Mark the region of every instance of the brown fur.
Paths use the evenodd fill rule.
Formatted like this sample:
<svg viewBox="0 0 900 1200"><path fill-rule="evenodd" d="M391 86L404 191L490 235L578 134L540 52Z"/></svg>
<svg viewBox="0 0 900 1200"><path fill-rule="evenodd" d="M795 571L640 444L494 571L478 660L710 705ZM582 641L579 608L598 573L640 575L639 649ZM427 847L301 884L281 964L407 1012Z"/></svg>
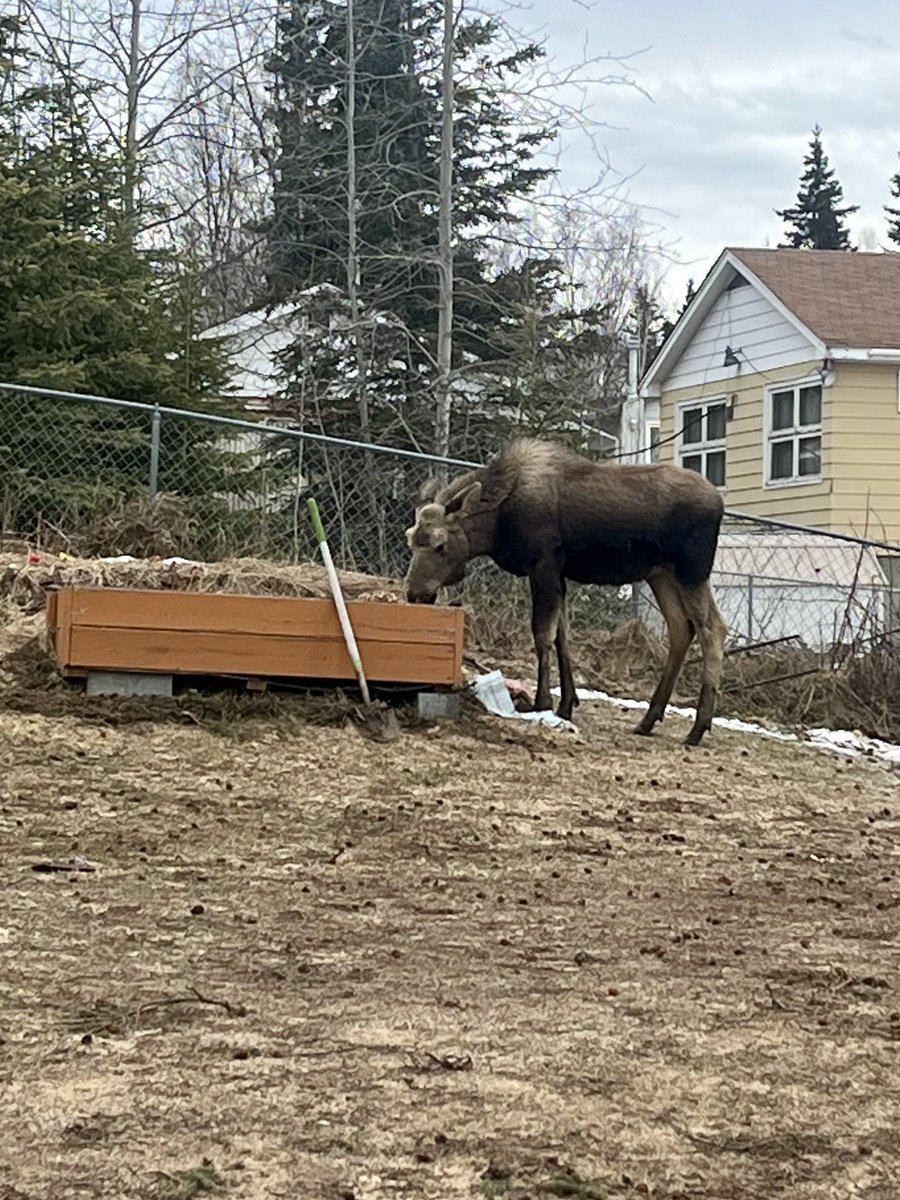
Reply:
<svg viewBox="0 0 900 1200"><path fill-rule="evenodd" d="M711 725L721 670L726 628L712 597L709 580L723 513L722 497L700 474L669 465L631 466L597 464L558 445L528 439L514 442L486 467L471 471L442 486L430 481L419 494L415 524L407 533L413 554L407 584L410 602L434 602L440 588L460 581L471 558L488 555L505 571L529 578L532 595L532 627L538 661L537 709L550 709L550 651L555 644L561 679L560 715L569 718L577 701L567 647L564 606L566 581L618 585L647 580L657 599L669 632L670 654L639 731L648 734L662 717L692 638L700 640L704 669L696 720L687 740L696 745Z"/></svg>

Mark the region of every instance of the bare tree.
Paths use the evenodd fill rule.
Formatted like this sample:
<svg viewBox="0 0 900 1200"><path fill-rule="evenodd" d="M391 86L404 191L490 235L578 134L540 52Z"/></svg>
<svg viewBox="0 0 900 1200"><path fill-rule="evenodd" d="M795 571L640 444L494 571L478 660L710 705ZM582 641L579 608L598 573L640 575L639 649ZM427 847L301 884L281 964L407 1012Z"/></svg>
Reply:
<svg viewBox="0 0 900 1200"><path fill-rule="evenodd" d="M530 259L555 261L560 269L559 309L604 310L605 350L593 361L577 358L578 404L602 424L618 402L625 362L617 342L627 325L630 303L639 283L651 286L663 247L634 207L619 201L624 183L611 168L602 146L602 122L591 115L591 106L608 86L637 87L629 56L597 55L563 66L540 59L489 74L476 54L461 59L453 46L458 27L453 0L444 0L442 41L431 60L414 64L415 74L442 99L435 173L408 176L405 191L360 187L360 161L367 172L387 170L395 139L410 130L363 128L356 107L360 47L356 41L356 0L345 0L350 44L333 56L334 87L346 97L345 111L336 117L348 153L332 188L344 204L344 229L334 241L335 279L345 297L330 296L331 314L316 326L317 303L303 320L323 339L322 368L355 408L358 430L366 441L372 436L374 409L391 418L378 427L416 445L422 437L443 454L451 447L453 392L474 387L479 367L462 349L474 334L467 312L495 303L500 320L506 301L473 283L459 264L457 210L461 197L454 123L456 94L483 88L486 104L502 107L516 127L532 134L548 128L555 133L540 162L555 167L572 137L587 138L597 162L593 179L574 195L562 175L550 177L503 223L468 231L495 277ZM222 320L246 309L259 297L268 248L263 244L262 219L270 210L279 157L265 62L275 46L276 5L247 0L172 0L159 9L144 0L20 0L32 35L63 77L89 97L97 128L120 149L123 161L123 226L140 241L173 246L189 259L202 283L208 320ZM372 197L388 217L410 204L436 213L436 250L428 248L426 282L421 246L370 244L365 231ZM409 289L431 287L437 279L436 329L410 328L402 314ZM514 10L483 13L494 23L498 58L512 60L529 35L516 28ZM426 380L431 388L433 441L421 422L414 428L407 395ZM368 291L361 263L379 258L387 265L377 296ZM297 205L314 205L319 194L300 185ZM320 360L308 343L309 333L297 369ZM319 385L301 389L327 410ZM523 328L542 314L522 309ZM580 333L577 317L567 327L570 341ZM532 346L540 351L540 326L534 324ZM434 138L431 127L414 136Z"/></svg>
<svg viewBox="0 0 900 1200"><path fill-rule="evenodd" d="M172 144L193 137L192 118L247 78L248 62L262 54L257 38L246 39L239 34L260 25L260 12L251 0L230 0L198 6L193 0L169 0L163 8L150 8L141 0L20 0L23 20L36 47L68 87L82 92L90 104L97 130L121 155L123 166L123 226L132 237L160 222L158 184L165 175ZM267 12L262 22L271 25L273 14Z"/></svg>

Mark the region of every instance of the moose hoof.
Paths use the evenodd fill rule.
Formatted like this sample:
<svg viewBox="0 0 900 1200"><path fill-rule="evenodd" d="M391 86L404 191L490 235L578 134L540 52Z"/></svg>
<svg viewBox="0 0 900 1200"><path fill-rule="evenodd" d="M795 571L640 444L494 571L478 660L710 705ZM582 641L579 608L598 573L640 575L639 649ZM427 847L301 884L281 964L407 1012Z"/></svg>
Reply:
<svg viewBox="0 0 900 1200"><path fill-rule="evenodd" d="M637 735L647 737L652 736L656 724L656 720L647 720L646 718L633 728L633 732Z"/></svg>

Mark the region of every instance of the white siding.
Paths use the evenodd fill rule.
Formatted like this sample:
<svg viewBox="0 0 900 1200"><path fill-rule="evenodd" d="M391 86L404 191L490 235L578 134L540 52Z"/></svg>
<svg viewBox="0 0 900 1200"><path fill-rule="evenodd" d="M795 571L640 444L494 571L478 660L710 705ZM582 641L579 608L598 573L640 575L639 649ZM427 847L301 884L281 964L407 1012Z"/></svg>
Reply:
<svg viewBox="0 0 900 1200"><path fill-rule="evenodd" d="M884 631L888 627L890 594L886 577L875 551L825 537L787 532L757 533L732 531L726 527L719 539L711 582L716 602L729 628L730 640L741 643L794 636L811 649L819 650ZM662 630L665 625L646 584L638 590L638 613L653 629Z"/></svg>
<svg viewBox="0 0 900 1200"><path fill-rule="evenodd" d="M852 604L847 590L834 585L811 582L793 582L713 571L711 580L716 602L729 630L729 642L737 644L791 637L800 639L798 643L816 651L827 650L839 643L851 644L854 640L876 636L888 627L890 597L885 589L871 586L857 587ZM638 586L637 616L659 634L665 634L665 622L647 585Z"/></svg>
<svg viewBox="0 0 900 1200"><path fill-rule="evenodd" d="M749 284L723 292L662 385L666 391L721 381L734 382L736 368L723 366L726 346L742 351L745 362L741 373L764 372L814 358L812 342L783 317L753 286Z"/></svg>

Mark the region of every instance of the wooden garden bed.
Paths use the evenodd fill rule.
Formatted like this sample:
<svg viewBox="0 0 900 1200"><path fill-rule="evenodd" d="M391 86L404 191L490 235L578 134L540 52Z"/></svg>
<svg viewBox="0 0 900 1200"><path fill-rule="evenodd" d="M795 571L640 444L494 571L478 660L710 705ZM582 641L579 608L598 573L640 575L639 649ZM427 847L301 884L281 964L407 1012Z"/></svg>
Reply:
<svg viewBox="0 0 900 1200"><path fill-rule="evenodd" d="M344 681L356 679L343 639L337 614L331 599L279 597L115 588L65 587L48 593L47 623L57 662L66 676L83 676L96 671L144 672L165 675L226 675L257 679L282 678ZM455 687L461 680L464 616L462 608L356 601L347 603L367 677L373 682Z"/></svg>

